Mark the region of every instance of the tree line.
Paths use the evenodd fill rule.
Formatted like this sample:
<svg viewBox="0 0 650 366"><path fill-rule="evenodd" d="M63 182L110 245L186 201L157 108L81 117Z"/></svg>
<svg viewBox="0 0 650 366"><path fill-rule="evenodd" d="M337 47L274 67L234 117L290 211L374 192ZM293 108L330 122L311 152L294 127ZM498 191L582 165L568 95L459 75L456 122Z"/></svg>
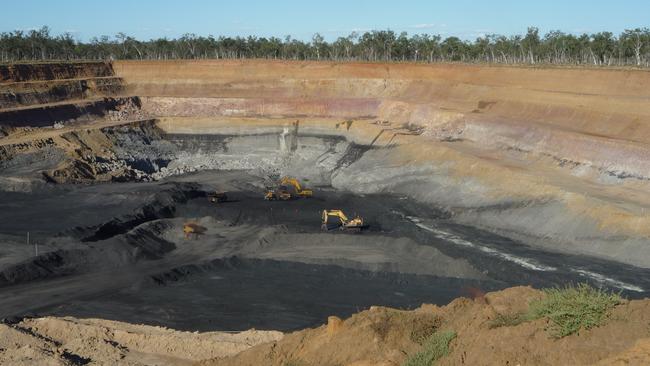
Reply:
<svg viewBox="0 0 650 366"><path fill-rule="evenodd" d="M298 60L373 61L398 62L452 62L518 64L605 65L650 67L650 28L629 29L617 35L610 32L576 35L558 31L551 31L543 35L534 27L530 27L524 35L509 36L490 34L468 41L452 36L443 39L440 35L396 33L390 30L382 30L360 33L354 32L347 36L328 42L318 33L309 41L303 41L287 36L283 39L275 37L219 37L188 34L173 39L161 38L142 41L123 33L111 37L107 36L96 37L87 42L78 41L69 32L53 36L48 26L35 30L6 32L0 33L0 62L48 60L82 60L131 59L162 60L167 59L235 59L256 58Z"/></svg>

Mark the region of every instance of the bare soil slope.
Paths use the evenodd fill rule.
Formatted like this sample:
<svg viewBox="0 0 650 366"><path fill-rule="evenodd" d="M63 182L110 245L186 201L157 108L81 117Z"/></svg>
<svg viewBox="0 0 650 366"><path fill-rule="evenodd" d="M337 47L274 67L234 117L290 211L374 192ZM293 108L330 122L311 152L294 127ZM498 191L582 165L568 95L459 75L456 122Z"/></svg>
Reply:
<svg viewBox="0 0 650 366"><path fill-rule="evenodd" d="M0 324L0 363L4 365L113 365L117 364L133 366L144 365L190 365L194 361L212 357L223 357L236 354L254 345L271 341L279 340L282 336L281 332L251 330L239 333L210 332L202 333L182 332L164 328L131 324L95 319L55 318L44 318L26 319L16 324Z"/></svg>
<svg viewBox="0 0 650 366"><path fill-rule="evenodd" d="M492 327L494 320L500 315L512 315L527 309L529 301L541 297L541 292L525 287L515 287L503 291L490 293L473 299L460 298L443 307L424 305L413 312L377 307L357 314L345 320L331 317L326 325L286 335L281 340L257 346L230 358L201 361L200 365L339 365L401 365L407 358L421 350L418 339L432 332L454 331L457 335L450 343L450 353L437 361L436 365L588 365L600 364L641 365L650 362L648 327L650 323L650 301L646 300L627 302L615 308L608 323L604 326L560 339L552 338L548 330L548 321L536 320L513 326Z"/></svg>
<svg viewBox="0 0 650 366"><path fill-rule="evenodd" d="M162 328L95 319L55 318L51 317L28 319L15 323L0 323L0 362L4 365L111 365L198 365L202 366L243 365L302 365L397 366L422 350L422 339L435 332L454 332L455 336L449 344L449 354L437 360L436 365L642 365L650 363L650 300L625 301L614 308L605 325L559 339L552 337L548 320L526 321L516 325L494 325L497 318L527 311L530 301L543 297L542 293L529 287L515 287L486 294L474 291L473 298L458 298L445 306L423 305L418 309L407 311L382 307L372 307L343 320L334 316L329 317L324 325L283 335L279 332L251 330L239 333L207 332L183 332Z"/></svg>

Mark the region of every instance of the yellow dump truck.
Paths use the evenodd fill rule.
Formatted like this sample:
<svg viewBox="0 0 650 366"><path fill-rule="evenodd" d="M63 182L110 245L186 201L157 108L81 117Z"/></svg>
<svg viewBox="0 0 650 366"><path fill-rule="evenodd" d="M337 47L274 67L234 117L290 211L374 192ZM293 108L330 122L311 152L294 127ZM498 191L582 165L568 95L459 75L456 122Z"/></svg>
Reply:
<svg viewBox="0 0 650 366"><path fill-rule="evenodd" d="M208 229L204 227L193 222L186 222L183 226L183 234L184 232L185 239L195 239L199 237L197 236L204 234L207 230Z"/></svg>
<svg viewBox="0 0 650 366"><path fill-rule="evenodd" d="M209 201L213 203L219 203L226 202L228 201L228 197L226 193L220 191L216 191L207 195Z"/></svg>
<svg viewBox="0 0 650 366"><path fill-rule="evenodd" d="M282 187L274 191L272 188L267 188L267 190L264 197L265 200L270 201L280 200L285 201L289 200L293 197L292 196L286 189L282 189Z"/></svg>

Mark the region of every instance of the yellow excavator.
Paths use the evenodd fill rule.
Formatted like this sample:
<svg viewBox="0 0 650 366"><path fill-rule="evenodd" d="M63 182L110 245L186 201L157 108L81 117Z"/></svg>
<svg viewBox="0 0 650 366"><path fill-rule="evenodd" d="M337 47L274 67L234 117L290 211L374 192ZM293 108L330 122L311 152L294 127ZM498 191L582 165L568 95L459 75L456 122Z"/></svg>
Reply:
<svg viewBox="0 0 650 366"><path fill-rule="evenodd" d="M300 197L308 198L313 196L313 191L310 189L303 189L297 179L290 177L286 176L282 178L280 182L280 186L293 186L296 194Z"/></svg>
<svg viewBox="0 0 650 366"><path fill-rule="evenodd" d="M279 187L276 191L271 188L267 188L264 199L267 200L290 200L294 196L289 192L288 187L292 186L296 197L308 198L313 196L313 191L310 189L304 189L296 178L285 176L280 180Z"/></svg>
<svg viewBox="0 0 650 366"><path fill-rule="evenodd" d="M358 215L351 219L350 219L344 214L342 210L323 210L322 215L322 223L321 228L323 231L327 231L332 230L338 228L341 230L360 231L363 229L367 228L367 226L364 222L363 218Z"/></svg>

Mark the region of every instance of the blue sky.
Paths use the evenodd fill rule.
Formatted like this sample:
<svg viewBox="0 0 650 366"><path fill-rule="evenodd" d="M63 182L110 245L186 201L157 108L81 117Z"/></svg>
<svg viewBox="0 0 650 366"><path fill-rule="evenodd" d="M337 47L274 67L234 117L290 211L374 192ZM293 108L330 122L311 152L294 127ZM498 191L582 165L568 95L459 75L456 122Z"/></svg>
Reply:
<svg viewBox="0 0 650 366"><path fill-rule="evenodd" d="M198 35L247 35L284 37L289 34L299 39L309 40L316 31L329 40L356 30L360 32L375 29L390 29L397 32L441 34L443 37L453 35L472 40L481 35L495 33L506 35L524 33L529 25L539 27L542 32L558 29L571 33L595 32L605 30L617 33L625 29L650 26L650 0L497 0L485 1L453 0L391 0L322 0L318 1L302 0L241 0L219 1L197 0L117 0L105 1L81 0L4 0L0 7L0 31L27 30L48 25L55 34L69 32L82 41L97 36L124 32L139 39L163 37L176 37L185 33L194 33Z"/></svg>

